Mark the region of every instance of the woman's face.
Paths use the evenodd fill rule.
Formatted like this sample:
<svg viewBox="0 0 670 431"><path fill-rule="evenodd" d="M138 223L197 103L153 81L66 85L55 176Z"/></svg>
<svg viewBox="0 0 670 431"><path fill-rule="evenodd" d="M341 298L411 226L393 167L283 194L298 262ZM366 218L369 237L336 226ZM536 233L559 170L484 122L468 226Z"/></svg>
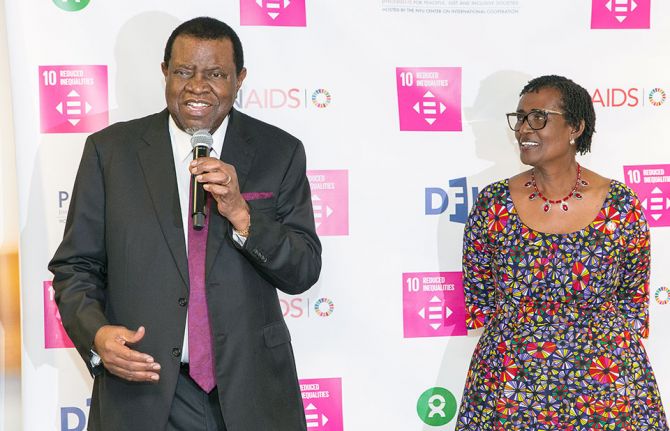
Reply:
<svg viewBox="0 0 670 431"><path fill-rule="evenodd" d="M541 167L553 162L560 161L568 162L573 161L576 153L576 145L570 145L570 139L576 139L579 135L567 122L563 115L545 112L550 111L563 113L561 95L559 91L553 88L544 88L536 92L530 92L523 95L520 99L516 112L522 116L530 113L534 120L533 124L537 128L537 122L541 121L542 117L546 117L546 125L537 131L530 127L527 117L523 122L520 128L515 134L520 150L520 156L522 163L533 166Z"/></svg>

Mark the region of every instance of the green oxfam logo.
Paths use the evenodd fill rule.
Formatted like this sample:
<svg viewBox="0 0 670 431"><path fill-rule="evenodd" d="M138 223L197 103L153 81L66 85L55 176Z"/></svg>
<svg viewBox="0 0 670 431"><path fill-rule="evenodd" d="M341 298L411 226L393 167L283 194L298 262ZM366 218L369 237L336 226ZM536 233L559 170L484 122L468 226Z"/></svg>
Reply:
<svg viewBox="0 0 670 431"><path fill-rule="evenodd" d="M441 426L450 422L454 417L456 413L457 403L456 399L452 393L444 388L438 387L434 387L425 391L419 398L417 402L417 413L420 419L425 423L431 426Z"/></svg>
<svg viewBox="0 0 670 431"><path fill-rule="evenodd" d="M53 3L60 8L67 11L78 11L84 8L88 5L90 0L53 0Z"/></svg>

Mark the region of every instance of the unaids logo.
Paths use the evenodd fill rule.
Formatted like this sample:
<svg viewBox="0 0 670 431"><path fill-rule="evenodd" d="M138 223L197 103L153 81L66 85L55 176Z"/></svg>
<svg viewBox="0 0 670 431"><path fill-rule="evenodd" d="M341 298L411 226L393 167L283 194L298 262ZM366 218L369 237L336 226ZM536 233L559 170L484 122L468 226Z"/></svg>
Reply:
<svg viewBox="0 0 670 431"><path fill-rule="evenodd" d="M312 89L292 87L294 88L246 88L242 87L238 92L235 102L235 107L239 109L303 109L312 108L321 109L329 107L333 98L329 90L322 88Z"/></svg>
<svg viewBox="0 0 670 431"><path fill-rule="evenodd" d="M654 297L657 303L661 305L665 305L669 303L670 301L670 290L667 286L662 286L655 291Z"/></svg>
<svg viewBox="0 0 670 431"><path fill-rule="evenodd" d="M306 15L305 0L240 0L240 19L241 25L280 26L306 26Z"/></svg>
<svg viewBox="0 0 670 431"><path fill-rule="evenodd" d="M89 5L89 0L53 0L54 4L61 9L67 11L78 11L84 8Z"/></svg>
<svg viewBox="0 0 670 431"><path fill-rule="evenodd" d="M599 87L594 90L592 96L593 105L597 108L621 108L625 109L632 108L642 108L646 107L653 109L668 105L665 105L667 94L666 90L660 87L652 87L650 90L641 86L624 86L620 87Z"/></svg>
<svg viewBox="0 0 670 431"><path fill-rule="evenodd" d="M591 29L650 29L650 4L651 0L592 0L592 10Z"/></svg>

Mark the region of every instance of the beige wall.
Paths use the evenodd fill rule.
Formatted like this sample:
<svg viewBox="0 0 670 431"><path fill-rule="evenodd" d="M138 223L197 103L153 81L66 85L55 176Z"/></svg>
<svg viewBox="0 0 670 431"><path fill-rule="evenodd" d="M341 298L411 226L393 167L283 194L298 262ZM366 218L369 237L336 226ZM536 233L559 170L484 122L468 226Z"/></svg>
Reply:
<svg viewBox="0 0 670 431"><path fill-rule="evenodd" d="M7 372L16 373L20 366L20 312L18 266L18 209L16 183L15 154L11 99L9 80L8 54L4 0L0 0L0 113L0 180L0 321L4 329L5 337L3 349L5 353L5 368Z"/></svg>

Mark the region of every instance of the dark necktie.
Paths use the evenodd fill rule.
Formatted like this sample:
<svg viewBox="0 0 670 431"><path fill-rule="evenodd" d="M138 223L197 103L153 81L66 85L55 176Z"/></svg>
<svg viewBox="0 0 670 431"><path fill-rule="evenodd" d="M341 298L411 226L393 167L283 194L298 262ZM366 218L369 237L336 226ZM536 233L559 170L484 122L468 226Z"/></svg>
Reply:
<svg viewBox="0 0 670 431"><path fill-rule="evenodd" d="M192 378L204 391L209 393L215 386L211 329L209 319L205 289L205 260L209 217L204 228L198 231L194 229L191 219L193 199L191 195L189 199L188 236L188 258L189 280L190 286L188 308L188 323L189 373Z"/></svg>

